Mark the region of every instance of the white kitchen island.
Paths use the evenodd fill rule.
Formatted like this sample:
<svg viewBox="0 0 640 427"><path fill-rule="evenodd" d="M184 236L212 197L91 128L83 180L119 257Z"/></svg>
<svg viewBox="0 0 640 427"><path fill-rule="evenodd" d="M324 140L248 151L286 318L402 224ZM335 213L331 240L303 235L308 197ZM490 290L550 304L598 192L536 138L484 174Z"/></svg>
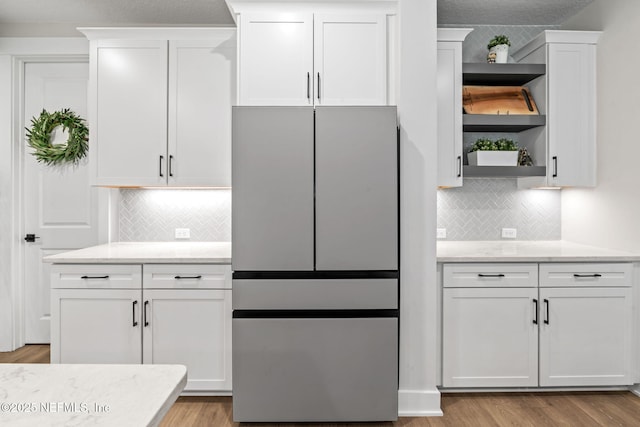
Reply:
<svg viewBox="0 0 640 427"><path fill-rule="evenodd" d="M181 365L94 365L0 364L0 424L14 427L29 426L102 426L137 427L158 425L182 391L187 381L187 369Z"/></svg>

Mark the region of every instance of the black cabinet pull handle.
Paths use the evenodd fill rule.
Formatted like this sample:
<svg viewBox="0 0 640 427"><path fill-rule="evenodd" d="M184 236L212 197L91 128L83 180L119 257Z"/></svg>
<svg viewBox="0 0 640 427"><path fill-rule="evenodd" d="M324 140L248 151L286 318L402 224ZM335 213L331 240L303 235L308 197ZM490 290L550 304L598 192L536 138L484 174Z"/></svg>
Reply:
<svg viewBox="0 0 640 427"><path fill-rule="evenodd" d="M31 233L27 233L24 239L27 242L35 242L36 239L40 239L40 236L36 236L36 235Z"/></svg>
<svg viewBox="0 0 640 427"><path fill-rule="evenodd" d="M546 309L546 315L544 321L545 324L549 325L549 301L548 299L544 299L543 301L545 305Z"/></svg>
<svg viewBox="0 0 640 427"><path fill-rule="evenodd" d="M552 158L553 162L553 173L552 177L557 177L558 175L557 170L558 172L557 165L557 156L553 156Z"/></svg>
<svg viewBox="0 0 640 427"><path fill-rule="evenodd" d="M173 278L179 280L184 279L201 279L202 277L201 275L193 276L180 276L178 275Z"/></svg>
<svg viewBox="0 0 640 427"><path fill-rule="evenodd" d="M573 274L573 277L576 278L597 278L602 277L602 275L598 273L594 273L596 274Z"/></svg>
<svg viewBox="0 0 640 427"><path fill-rule="evenodd" d="M85 279L89 280L94 279L108 279L109 277L109 275L101 276L88 276L84 275L86 276L81 276L81 279Z"/></svg>
<svg viewBox="0 0 640 427"><path fill-rule="evenodd" d="M148 300L144 302L143 315L143 322L145 327L146 327L150 324L149 323L147 319L147 308L149 304L149 302Z"/></svg>
<svg viewBox="0 0 640 427"><path fill-rule="evenodd" d="M310 74L311 73L307 72L307 98L310 102L311 99L310 92Z"/></svg>
<svg viewBox="0 0 640 427"><path fill-rule="evenodd" d="M132 308L133 323L133 327L135 327L139 324L138 323L136 320L136 306L138 302L137 300L135 301L133 301Z"/></svg>
<svg viewBox="0 0 640 427"><path fill-rule="evenodd" d="M533 299L534 307L534 315L533 324L537 325L538 323L538 301L537 299Z"/></svg>
<svg viewBox="0 0 640 427"><path fill-rule="evenodd" d="M173 157L171 154L169 157L169 169L168 167L169 172L169 176L172 177L173 177L172 167Z"/></svg>
<svg viewBox="0 0 640 427"><path fill-rule="evenodd" d="M499 274L484 274L480 273L479 272L478 277L496 277L498 278L505 277L505 275L501 273Z"/></svg>
<svg viewBox="0 0 640 427"><path fill-rule="evenodd" d="M163 169L162 169L164 157L165 156L161 155L159 157L159 176L161 177L165 176L163 174Z"/></svg>
<svg viewBox="0 0 640 427"><path fill-rule="evenodd" d="M318 71L317 76L317 98L319 102L320 100L320 91L321 85L320 78L320 74Z"/></svg>
<svg viewBox="0 0 640 427"><path fill-rule="evenodd" d="M457 156L458 167L457 176L457 177L461 177L462 173L462 156Z"/></svg>

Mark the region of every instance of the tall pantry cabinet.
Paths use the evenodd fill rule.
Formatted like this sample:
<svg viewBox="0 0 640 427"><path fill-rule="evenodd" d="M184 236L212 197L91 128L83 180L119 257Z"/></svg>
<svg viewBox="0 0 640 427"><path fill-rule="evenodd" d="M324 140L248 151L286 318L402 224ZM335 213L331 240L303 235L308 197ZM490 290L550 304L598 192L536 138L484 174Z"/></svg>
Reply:
<svg viewBox="0 0 640 427"><path fill-rule="evenodd" d="M90 157L93 184L107 186L193 186L230 187L231 106L234 101L235 71L235 33L234 29L192 28L81 28L90 41L90 109L91 143Z"/></svg>

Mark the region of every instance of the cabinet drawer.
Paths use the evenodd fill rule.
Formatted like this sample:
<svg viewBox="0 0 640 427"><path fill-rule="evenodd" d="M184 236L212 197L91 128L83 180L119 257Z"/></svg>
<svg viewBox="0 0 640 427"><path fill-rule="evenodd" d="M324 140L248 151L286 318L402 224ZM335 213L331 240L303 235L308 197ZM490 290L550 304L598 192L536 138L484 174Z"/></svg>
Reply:
<svg viewBox="0 0 640 427"><path fill-rule="evenodd" d="M489 287L538 287L538 264L474 263L472 264L444 264L443 269L443 287L448 288Z"/></svg>
<svg viewBox="0 0 640 427"><path fill-rule="evenodd" d="M144 288L149 289L231 289L231 265L207 264L145 264L143 270L143 278Z"/></svg>
<svg viewBox="0 0 640 427"><path fill-rule="evenodd" d="M103 264L54 264L51 268L51 288L68 289L78 288L95 289L140 289L142 281L142 266L125 264L121 265Z"/></svg>
<svg viewBox="0 0 640 427"><path fill-rule="evenodd" d="M547 264L540 264L540 287L565 287L570 286L587 287L591 286L598 287L630 287L632 284L632 279L633 263L549 263Z"/></svg>

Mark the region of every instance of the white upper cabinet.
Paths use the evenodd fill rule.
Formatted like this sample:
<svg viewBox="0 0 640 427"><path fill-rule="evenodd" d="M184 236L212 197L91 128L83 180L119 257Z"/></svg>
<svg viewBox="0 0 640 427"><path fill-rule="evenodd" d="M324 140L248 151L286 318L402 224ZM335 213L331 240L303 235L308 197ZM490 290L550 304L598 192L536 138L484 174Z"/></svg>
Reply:
<svg viewBox="0 0 640 427"><path fill-rule="evenodd" d="M387 105L387 92L386 17L380 14L370 15L333 15L315 14L314 19L314 59L315 105Z"/></svg>
<svg viewBox="0 0 640 427"><path fill-rule="evenodd" d="M371 2L363 1L340 5L333 3L307 3L293 1L285 4L239 2L229 2L239 29L238 59L238 105L387 105L389 101L389 85L390 51L394 39L387 23L395 13L395 2Z"/></svg>
<svg viewBox="0 0 640 427"><path fill-rule="evenodd" d="M234 43L221 43L211 40L171 40L169 44L168 145L169 164L168 179L169 185L182 186L210 186L231 187L231 106L234 99L233 86L236 48Z"/></svg>
<svg viewBox="0 0 640 427"><path fill-rule="evenodd" d="M437 60L438 118L438 187L458 187L463 185L463 142L462 119L462 42L473 29L438 29Z"/></svg>
<svg viewBox="0 0 640 427"><path fill-rule="evenodd" d="M313 41L313 15L309 13L248 13L241 15L240 27L242 34L240 41L239 58L239 96L241 105L312 105Z"/></svg>
<svg viewBox="0 0 640 427"><path fill-rule="evenodd" d="M235 31L228 29L169 29L165 28L121 29L88 29L82 29L90 41L90 159L94 185L117 186L192 186L230 187L231 108L235 93Z"/></svg>
<svg viewBox="0 0 640 427"><path fill-rule="evenodd" d="M90 153L95 175L95 185L161 185L167 182L162 171L165 167L167 131L166 125L167 109L167 41L129 40L95 40L91 47L90 82Z"/></svg>
<svg viewBox="0 0 640 427"><path fill-rule="evenodd" d="M521 178L518 186L554 186L558 187L571 186L592 187L596 185L596 47L601 32L589 31L567 31L547 30L513 55L519 63L545 63L547 68L546 76L531 84L532 94L547 117L546 140L540 139L529 150L536 162L547 166L547 177L535 178Z"/></svg>

